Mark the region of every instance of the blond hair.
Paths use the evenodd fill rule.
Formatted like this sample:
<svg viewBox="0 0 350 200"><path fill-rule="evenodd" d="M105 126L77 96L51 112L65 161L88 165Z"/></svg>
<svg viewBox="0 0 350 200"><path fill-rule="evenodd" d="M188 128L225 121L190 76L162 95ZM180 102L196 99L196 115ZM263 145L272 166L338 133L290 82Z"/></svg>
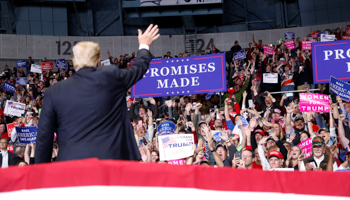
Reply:
<svg viewBox="0 0 350 200"><path fill-rule="evenodd" d="M92 68L96 67L101 57L101 51L98 43L88 41L84 41L76 44L73 48L73 61L74 69L77 70L81 68L88 67L92 67Z"/></svg>

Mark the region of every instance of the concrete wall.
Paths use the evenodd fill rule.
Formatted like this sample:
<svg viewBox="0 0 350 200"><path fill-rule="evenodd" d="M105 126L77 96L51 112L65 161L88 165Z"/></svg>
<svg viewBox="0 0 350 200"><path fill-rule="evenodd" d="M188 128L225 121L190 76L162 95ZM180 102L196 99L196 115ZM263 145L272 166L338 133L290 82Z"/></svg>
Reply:
<svg viewBox="0 0 350 200"><path fill-rule="evenodd" d="M69 60L72 56L72 48L75 42L82 41L94 41L100 43L102 54L102 60L107 58L107 50L115 57L119 57L119 55L126 53L130 55L134 51L138 51L138 43L137 36L122 36L100 37L89 37L45 36L19 35L12 35L4 34L0 36L0 71L7 64L11 67L15 66L16 61L26 59L31 55L35 63L45 57L49 60L59 59L63 58ZM303 38L308 34L317 30L333 29L339 27L344 27L349 23L336 23L331 24L303 27L256 31L205 34L197 35L197 39L202 39L203 43L203 51L207 47L208 43L212 39L217 48L223 51L228 51L237 39L242 47L245 49L252 40L252 34L254 34L256 40L262 39L275 44L277 40L284 38L284 32L295 32L296 36ZM169 35L163 35L152 45L150 49L154 56L163 56L168 50L175 56L184 50L184 35L174 35L170 37Z"/></svg>

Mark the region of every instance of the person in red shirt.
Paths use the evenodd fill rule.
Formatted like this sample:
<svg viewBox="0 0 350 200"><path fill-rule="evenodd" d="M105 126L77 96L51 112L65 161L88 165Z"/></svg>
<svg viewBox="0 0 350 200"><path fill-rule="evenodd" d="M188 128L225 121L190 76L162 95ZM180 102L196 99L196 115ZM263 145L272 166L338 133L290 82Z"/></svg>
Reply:
<svg viewBox="0 0 350 200"><path fill-rule="evenodd" d="M9 137L7 131L6 133L5 124L0 124L0 128L1 138L6 138L8 140L11 138Z"/></svg>
<svg viewBox="0 0 350 200"><path fill-rule="evenodd" d="M242 151L242 162L243 160L241 167L241 168L246 169L262 169L262 166L261 165L257 165L254 161L254 156L253 151L249 149L246 149Z"/></svg>

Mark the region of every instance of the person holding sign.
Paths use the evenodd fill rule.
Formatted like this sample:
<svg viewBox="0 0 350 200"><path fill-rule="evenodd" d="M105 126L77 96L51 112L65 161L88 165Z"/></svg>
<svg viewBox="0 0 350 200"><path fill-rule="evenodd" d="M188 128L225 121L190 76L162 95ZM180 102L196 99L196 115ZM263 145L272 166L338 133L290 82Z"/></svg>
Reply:
<svg viewBox="0 0 350 200"><path fill-rule="evenodd" d="M312 139L312 154L309 158L305 158L301 163L300 166L300 171L312 170L317 171L327 170L328 171L336 171L338 167L336 162L332 155L333 155L334 152L326 151L325 142L323 138L319 136L317 136Z"/></svg>
<svg viewBox="0 0 350 200"><path fill-rule="evenodd" d="M139 28L138 32L139 50L133 66L123 69L121 69L113 65L98 67L101 57L100 47L97 43L91 42L79 42L73 48L73 62L76 73L68 79L57 83L49 87L45 92L45 99L43 105L37 134L35 163L42 163L51 161L54 132L56 132L59 149L57 161L71 160L89 158L135 160L141 160L140 153L135 142L132 125L129 120L129 116L126 103L125 102L127 90L144 76L149 67L150 62L153 57L149 51L150 45L160 36L158 26L151 24L143 34Z"/></svg>

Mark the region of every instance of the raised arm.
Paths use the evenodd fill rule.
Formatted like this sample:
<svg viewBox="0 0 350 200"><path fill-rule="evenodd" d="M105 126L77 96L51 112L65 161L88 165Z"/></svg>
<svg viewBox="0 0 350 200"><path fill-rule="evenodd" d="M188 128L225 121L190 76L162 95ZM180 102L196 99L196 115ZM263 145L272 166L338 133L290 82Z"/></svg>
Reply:
<svg viewBox="0 0 350 200"><path fill-rule="evenodd" d="M293 108L290 107L290 106L286 106L288 107L285 107L287 114L286 112L285 127L286 134L290 134L292 132L293 128L291 122L291 113L293 112Z"/></svg>
<svg viewBox="0 0 350 200"><path fill-rule="evenodd" d="M338 126L338 133L340 141L340 142L344 148L348 148L349 150L349 138L348 140L345 136L345 132L343 124L343 122L345 119L345 114L341 114L339 117Z"/></svg>
<svg viewBox="0 0 350 200"><path fill-rule="evenodd" d="M247 93L245 90L243 93L242 105L242 109L245 109L246 107L246 101Z"/></svg>
<svg viewBox="0 0 350 200"><path fill-rule="evenodd" d="M231 120L229 112L228 104L229 105L228 103L229 99L230 98L226 98L224 104L225 105L224 109L225 119L226 121Z"/></svg>
<svg viewBox="0 0 350 200"><path fill-rule="evenodd" d="M315 135L313 131L313 127L312 129L313 123L311 121L312 115L309 111L307 114L306 112L306 119L308 127L308 128L309 133L311 137L312 139Z"/></svg>
<svg viewBox="0 0 350 200"><path fill-rule="evenodd" d="M137 54L139 54L138 55L134 62L132 66L124 69L115 68L119 73L119 78L123 81L125 88L129 88L133 85L139 80L141 79L148 69L152 56L149 50L150 45L161 35L158 34L159 30L157 25L152 26L152 24L145 30L144 34L139 28L138 31L138 39L140 47L139 46L140 49Z"/></svg>
<svg viewBox="0 0 350 200"><path fill-rule="evenodd" d="M208 145L211 152L213 156L217 166L220 167L224 167L224 164L217 152L215 151L213 143L213 137L210 131L210 129L207 125L204 129L204 131L206 135L206 140L208 141Z"/></svg>

